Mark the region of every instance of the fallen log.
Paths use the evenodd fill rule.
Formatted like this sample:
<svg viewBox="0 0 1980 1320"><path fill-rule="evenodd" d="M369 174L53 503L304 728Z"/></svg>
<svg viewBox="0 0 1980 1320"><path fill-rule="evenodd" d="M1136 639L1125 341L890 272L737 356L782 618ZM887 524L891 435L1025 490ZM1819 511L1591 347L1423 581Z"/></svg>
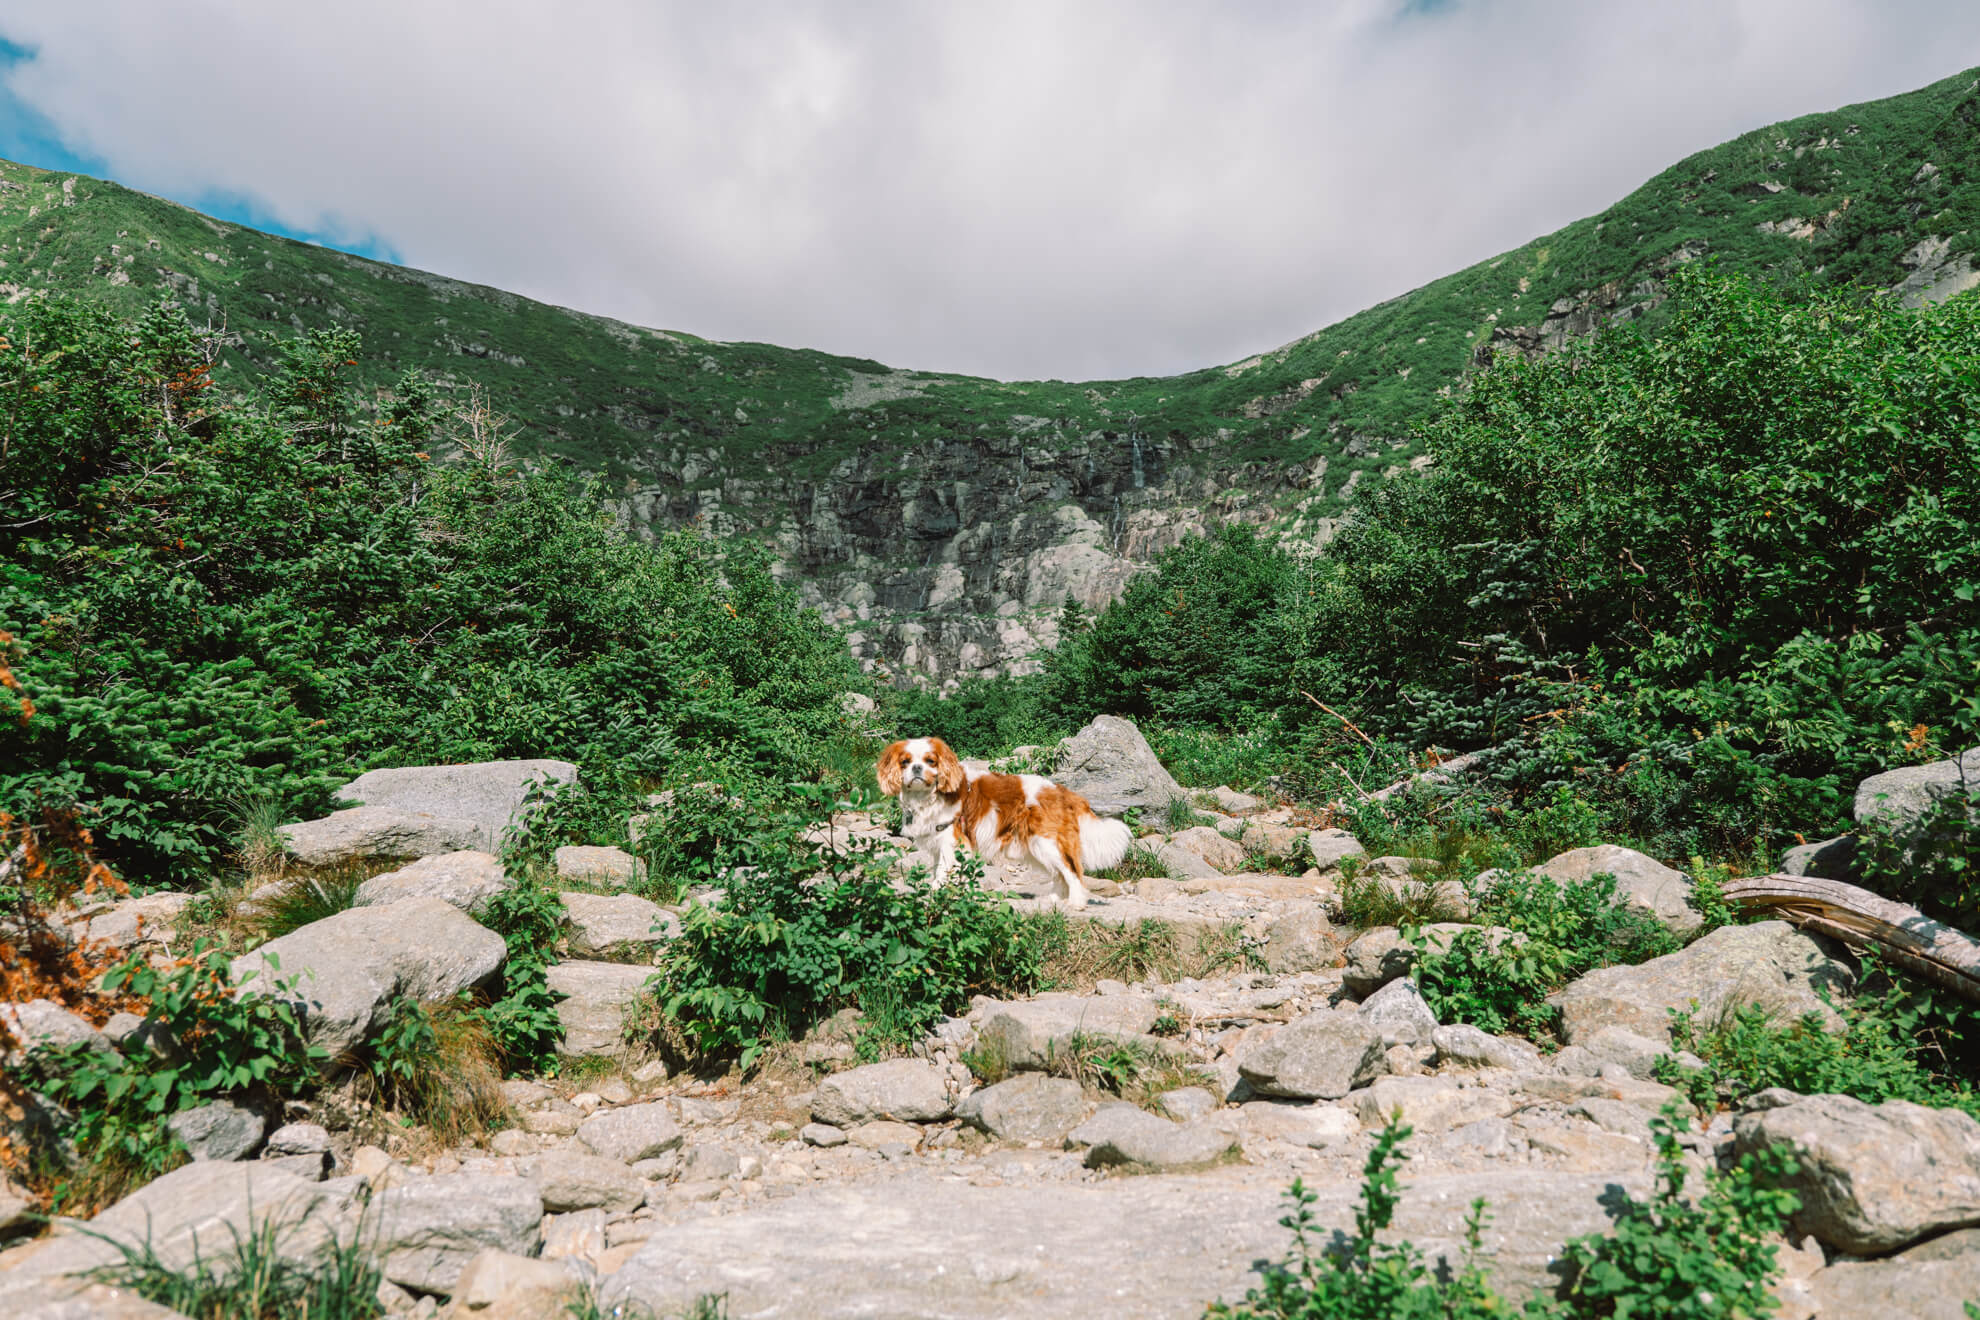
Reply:
<svg viewBox="0 0 1980 1320"><path fill-rule="evenodd" d="M1817 877L1771 874L1734 880L1724 886L1724 898L1736 909L1779 917L1803 929L1835 938L1856 949L1871 947L1885 960L1967 999L1980 1003L1980 939L1924 915L1917 909L1853 885Z"/></svg>

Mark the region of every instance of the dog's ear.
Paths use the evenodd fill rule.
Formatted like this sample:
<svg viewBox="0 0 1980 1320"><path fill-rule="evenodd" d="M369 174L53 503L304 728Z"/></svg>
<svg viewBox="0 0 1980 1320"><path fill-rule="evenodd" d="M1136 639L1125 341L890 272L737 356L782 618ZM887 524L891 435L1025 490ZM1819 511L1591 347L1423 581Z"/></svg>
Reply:
<svg viewBox="0 0 1980 1320"><path fill-rule="evenodd" d="M888 745L883 751L876 766L876 778L883 795L890 797L898 796L902 786L902 772L905 746L903 742L897 741Z"/></svg>
<svg viewBox="0 0 1980 1320"><path fill-rule="evenodd" d="M961 792L968 782L968 775L960 760L942 739L932 739L932 753L937 769L937 790L944 795L951 795Z"/></svg>

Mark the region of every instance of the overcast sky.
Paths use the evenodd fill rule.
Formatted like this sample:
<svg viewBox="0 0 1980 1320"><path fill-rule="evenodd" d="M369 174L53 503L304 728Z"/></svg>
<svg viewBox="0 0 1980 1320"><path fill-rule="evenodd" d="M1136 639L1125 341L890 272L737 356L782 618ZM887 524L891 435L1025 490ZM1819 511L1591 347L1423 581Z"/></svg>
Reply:
<svg viewBox="0 0 1980 1320"><path fill-rule="evenodd" d="M1980 62L1980 4L1967 0L1366 0L1223 4L1085 0L779 4L729 0L343 0L329 7L248 0L0 0L0 155L93 173L238 218L640 324L870 356L895 365L1019 378L1150 375L1239 360L1602 208L1684 155L1772 121L1909 90Z"/></svg>

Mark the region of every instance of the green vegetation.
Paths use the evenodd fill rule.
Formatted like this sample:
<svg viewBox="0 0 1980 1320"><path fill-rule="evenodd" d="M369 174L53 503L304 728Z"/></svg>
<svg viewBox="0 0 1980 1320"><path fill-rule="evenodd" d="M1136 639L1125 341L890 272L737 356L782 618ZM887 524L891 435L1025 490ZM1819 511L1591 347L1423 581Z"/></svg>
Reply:
<svg viewBox="0 0 1980 1320"><path fill-rule="evenodd" d="M1776 1236L1799 1206L1796 1196L1774 1185L1795 1172L1792 1160L1778 1149L1749 1154L1730 1170L1708 1175L1704 1194L1686 1200L1687 1169L1679 1140L1684 1120L1670 1107L1650 1124L1658 1147L1656 1188L1648 1202L1628 1197L1609 1232L1571 1240L1562 1251L1567 1276L1557 1296L1534 1296L1519 1313L1533 1320L1592 1320L1596 1317L1654 1316L1667 1320L1741 1320L1775 1310L1771 1287L1778 1274ZM1400 1197L1399 1171L1410 1129L1392 1116L1367 1158L1353 1234L1324 1247L1312 1205L1319 1199L1296 1179L1287 1195L1294 1208L1281 1222L1295 1237L1290 1257L1266 1269L1264 1283L1236 1305L1212 1304L1206 1316L1235 1320L1469 1320L1515 1314L1510 1303L1492 1289L1479 1249L1490 1216L1483 1200L1473 1203L1465 1219L1465 1256L1436 1271L1410 1241L1384 1241Z"/></svg>
<svg viewBox="0 0 1980 1320"><path fill-rule="evenodd" d="M597 489L507 467L493 444L435 406L425 381L408 375L382 400L359 394L355 334L329 330L287 343L263 396L241 399L212 384L219 345L176 312L149 310L133 323L71 301L30 300L0 319L0 395L6 409L8 522L0 530L0 619L19 641L15 670L37 718L0 727L0 809L22 816L39 804L77 807L108 859L130 880L190 884L224 863L241 803L270 803L287 818L318 813L334 784L366 766L553 755L657 779L684 756L715 753L761 774L816 776L822 748L849 737L836 700L855 678L845 647L771 578L761 552L676 532L647 545L624 534L600 508Z"/></svg>
<svg viewBox="0 0 1980 1320"><path fill-rule="evenodd" d="M506 949L500 993L477 1012L507 1073L541 1074L556 1071L556 1047L562 1041L562 1027L555 1008L556 998L547 986L546 975L561 935L565 913L555 894L526 872L523 880L490 897L477 913L480 923L504 937Z"/></svg>
<svg viewBox="0 0 1980 1320"><path fill-rule="evenodd" d="M369 1046L368 1071L380 1097L451 1145L482 1135L500 1125L508 1109L498 1086L501 1079L492 1032L482 1016L467 1005L447 1004L424 1005L400 996L389 1004L384 1020L374 1027Z"/></svg>
<svg viewBox="0 0 1980 1320"><path fill-rule="evenodd" d="M188 1267L176 1268L159 1257L148 1240L138 1246L111 1238L122 1259L95 1272L95 1280L121 1288L191 1320L372 1320L385 1312L378 1291L382 1276L362 1243L333 1235L307 1266L284 1250L285 1238L303 1226L280 1223L271 1215L247 1236L236 1236L231 1249L214 1258L196 1251Z"/></svg>

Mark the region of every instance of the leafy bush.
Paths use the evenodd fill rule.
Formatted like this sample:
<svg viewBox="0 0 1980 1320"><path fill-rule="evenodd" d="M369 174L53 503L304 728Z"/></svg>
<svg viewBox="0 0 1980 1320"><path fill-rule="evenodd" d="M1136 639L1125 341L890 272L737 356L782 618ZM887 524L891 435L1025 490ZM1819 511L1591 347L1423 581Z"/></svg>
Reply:
<svg viewBox="0 0 1980 1320"><path fill-rule="evenodd" d="M276 1096L296 1094L316 1081L325 1052L306 1043L289 998L290 984L277 979L265 992L236 994L227 953L202 942L179 966L160 972L136 954L110 970L103 989L132 996L146 1004L144 1040L161 1043L159 1052L140 1046L128 1054L83 1043L35 1048L28 1063L37 1088L66 1112L66 1135L73 1140L91 1178L59 1198L73 1202L77 1189L95 1193L90 1199L114 1199L126 1182L143 1182L181 1161L184 1151L165 1125L175 1113L224 1097L250 1091Z"/></svg>
<svg viewBox="0 0 1980 1320"><path fill-rule="evenodd" d="M1588 971L1614 963L1639 963L1675 950L1679 941L1653 917L1626 905L1611 874L1600 874L1565 884L1529 872L1516 872L1499 877L1476 896L1473 920L1483 926L1501 926L1513 933L1503 937L1481 929L1461 931L1442 949L1421 943L1412 975L1439 1021L1469 1023L1494 1034L1514 1030L1539 1038L1552 1034L1559 1012L1545 1003L1545 996Z"/></svg>
<svg viewBox="0 0 1980 1320"><path fill-rule="evenodd" d="M771 577L766 552L677 532L643 544L618 528L596 486L509 468L486 435L442 413L417 375L381 399L354 389L359 343L350 330L319 331L292 342L264 388L237 394L216 381L219 346L174 310L154 309L130 323L74 301L36 298L0 316L0 389L9 412L9 518L0 529L0 623L12 630L10 675L39 715L28 723L0 722L0 811L72 805L129 879L191 883L226 860L237 803L275 804L286 817L324 810L333 784L367 766L551 755L659 778L679 756L711 748L750 768L799 777L815 773L821 749L849 736L837 700L856 672L842 642Z"/></svg>
<svg viewBox="0 0 1980 1320"><path fill-rule="evenodd" d="M1286 1261L1265 1267L1263 1286L1249 1289L1244 1301L1233 1306L1212 1303L1205 1315L1222 1320L1470 1320L1510 1314L1510 1306L1490 1289L1480 1256L1482 1235L1488 1221L1484 1200L1474 1201L1465 1219L1466 1255L1458 1270L1447 1279L1433 1272L1422 1250L1409 1241L1385 1242L1378 1236L1390 1227L1400 1197L1399 1168L1407 1158L1401 1147L1413 1130L1393 1115L1379 1134L1365 1162L1353 1233L1333 1248L1323 1246L1313 1206L1318 1198L1297 1178L1286 1193L1293 1209L1279 1222L1293 1234L1293 1248Z"/></svg>
<svg viewBox="0 0 1980 1320"><path fill-rule="evenodd" d="M1976 1012L1962 1003L1949 1003L1934 989L1873 968L1869 987L1838 1009L1846 1025L1840 1033L1827 1031L1820 1013L1785 1022L1757 1006L1740 1007L1715 1024L1699 1024L1691 1013L1672 1013L1673 1042L1702 1059L1703 1069L1687 1068L1668 1055L1657 1060L1658 1080L1682 1087L1700 1108L1739 1103L1755 1093L1777 1085L1804 1094L1845 1094L1872 1104L1898 1098L1927 1106L1957 1108L1980 1118L1980 1095L1949 1066L1969 1062L1958 1055L1971 1047L1965 1032Z"/></svg>
<svg viewBox="0 0 1980 1320"><path fill-rule="evenodd" d="M815 848L801 840L807 814L794 811L770 820L748 871L731 874L721 906L693 903L682 913L682 934L666 946L651 985L662 1014L695 1054L738 1055L748 1068L768 1043L790 1038L842 1008L861 1008L871 1036L904 1041L925 1032L941 1015L961 1011L972 993L1029 989L1038 974L1035 950L1022 938L1023 922L1002 898L980 888L980 863L965 857L956 877L939 888L918 877L897 885L885 858L865 843L843 850Z"/></svg>
<svg viewBox="0 0 1980 1320"><path fill-rule="evenodd" d="M523 879L487 899L476 915L481 924L504 937L506 950L500 995L475 1013L487 1029L508 1073L538 1074L555 1070L557 1049L564 1036L556 1008L557 998L548 988L546 974L562 935L564 910L556 895L526 873Z"/></svg>
<svg viewBox="0 0 1980 1320"><path fill-rule="evenodd" d="M393 1000L383 1021L374 1027L369 1046L368 1071L382 1098L450 1144L477 1136L500 1124L508 1108L499 1088L501 1074L495 1059L497 1048L487 1017L457 1004L424 1005L401 996Z"/></svg>

